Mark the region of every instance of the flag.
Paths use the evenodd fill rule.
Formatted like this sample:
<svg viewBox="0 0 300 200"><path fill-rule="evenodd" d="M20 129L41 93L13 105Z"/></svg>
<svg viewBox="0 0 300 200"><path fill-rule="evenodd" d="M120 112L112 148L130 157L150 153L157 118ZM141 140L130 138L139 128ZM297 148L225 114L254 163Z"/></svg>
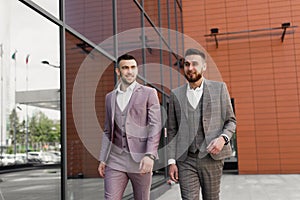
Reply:
<svg viewBox="0 0 300 200"><path fill-rule="evenodd" d="M16 60L16 55L17 51L16 49L12 56L12 59L15 60Z"/></svg>
<svg viewBox="0 0 300 200"><path fill-rule="evenodd" d="M0 58L2 58L3 54L3 44L0 44Z"/></svg>
<svg viewBox="0 0 300 200"><path fill-rule="evenodd" d="M29 53L26 57L26 64L28 64L29 60L29 55L30 57Z"/></svg>

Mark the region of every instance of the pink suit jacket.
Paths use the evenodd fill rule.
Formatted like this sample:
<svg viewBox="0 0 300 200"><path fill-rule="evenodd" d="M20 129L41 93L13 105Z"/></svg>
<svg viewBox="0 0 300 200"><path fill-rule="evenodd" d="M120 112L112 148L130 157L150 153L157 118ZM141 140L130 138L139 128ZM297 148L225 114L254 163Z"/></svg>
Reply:
<svg viewBox="0 0 300 200"><path fill-rule="evenodd" d="M161 132L161 115L160 106L156 90L138 83L134 89L130 100L128 104L128 110L126 118L125 128L126 132L126 137L128 144L129 151L132 157L136 162L140 162L144 155L148 153L152 154L158 157L157 151L159 143ZM114 136L114 124L116 100L116 95L117 91L113 89L113 91L107 94L105 102L106 111L104 131L102 138L102 144L101 149L100 156L99 160L106 162L108 158L113 144Z"/></svg>

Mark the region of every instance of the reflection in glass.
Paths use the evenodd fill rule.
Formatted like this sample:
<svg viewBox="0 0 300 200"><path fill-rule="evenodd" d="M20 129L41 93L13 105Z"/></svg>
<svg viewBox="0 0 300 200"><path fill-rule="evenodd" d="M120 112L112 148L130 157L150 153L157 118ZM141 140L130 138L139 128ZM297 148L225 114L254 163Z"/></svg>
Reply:
<svg viewBox="0 0 300 200"><path fill-rule="evenodd" d="M11 173L2 175L1 190L4 199L22 199L25 195L27 199L60 199L60 165L61 161L60 148L60 96L59 69L47 67L40 62L47 59L51 63L55 64L60 63L59 50L59 28L29 8L19 1L15 0L8 1L4 0L0 0L0 30L1 94L1 127L0 148L1 152L0 159L1 163L0 170ZM29 167L34 170L15 172L10 171L17 166L19 168ZM36 166L44 166L43 170L36 169Z"/></svg>
<svg viewBox="0 0 300 200"><path fill-rule="evenodd" d="M157 1L144 1L144 9L146 13L150 18L153 23L154 23L156 27L157 26L159 25L158 10L159 2ZM150 24L149 25L145 24L145 26L149 26Z"/></svg>
<svg viewBox="0 0 300 200"><path fill-rule="evenodd" d="M66 69L67 89L66 93L69 94L67 100L67 139L67 170L68 184L67 189L68 199L102 199L104 195L103 190L103 179L98 178L97 168L99 163L98 160L101 144L101 138L103 131L104 119L105 115L104 108L104 103L105 95L114 88L114 65L112 61L87 44L84 51L78 44L86 43L67 31L66 36ZM88 192L92 190L94 192Z"/></svg>
<svg viewBox="0 0 300 200"><path fill-rule="evenodd" d="M30 0L35 3L42 8L57 18L59 18L59 0L47 0L49 1L43 0Z"/></svg>
<svg viewBox="0 0 300 200"><path fill-rule="evenodd" d="M113 26L112 3L114 1L87 1L69 0L65 0L65 12L66 24L67 24L78 32L83 35L89 40L96 44L98 44L110 37L113 36Z"/></svg>
<svg viewBox="0 0 300 200"><path fill-rule="evenodd" d="M151 21L158 25L162 24L166 28L161 35L157 33L151 23L144 17L136 3L128 0L120 1L115 1L116 5L112 6L112 1L92 3L88 5L84 2L66 0L66 23L77 31L72 34L72 29L66 32L66 82L67 146L67 194L70 199L102 199L104 195L103 179L99 179L97 168L99 163L98 158L101 145L101 135L103 131L105 112L105 95L115 87L114 61L115 51L118 55L129 53L135 56L139 64L139 82L158 89L162 106L166 107L167 97L173 81L174 85L179 83L177 77L173 80L171 69L176 73L177 67L174 71L173 64L176 60L168 47L172 47L176 53L176 41L174 37L170 38L167 30L168 26L168 13L166 12L167 2L163 1L164 7L159 11L156 3L145 2L146 6L145 10L149 15ZM161 152L161 159L156 165L153 178L152 189L161 184L165 184L166 178L166 157ZM125 198L133 197L131 186L129 183L125 193ZM158 12L162 12L163 19L159 24ZM162 136L160 147L164 147L166 142ZM115 27L116 37L111 37ZM112 12L112 8L116 8L116 12ZM174 5L172 4L174 20ZM168 39L172 39L171 45ZM142 26L148 27L143 30ZM160 48L166 49L161 52ZM177 22L172 19L172 23ZM159 38L162 34L163 39ZM116 38L117 44L114 43ZM173 23L172 27L176 27Z"/></svg>

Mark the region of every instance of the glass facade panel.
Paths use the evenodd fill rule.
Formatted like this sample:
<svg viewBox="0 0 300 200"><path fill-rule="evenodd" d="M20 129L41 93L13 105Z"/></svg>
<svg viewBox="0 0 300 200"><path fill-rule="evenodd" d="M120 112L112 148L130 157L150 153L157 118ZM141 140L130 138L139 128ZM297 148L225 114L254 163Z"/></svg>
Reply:
<svg viewBox="0 0 300 200"><path fill-rule="evenodd" d="M144 23L146 28L144 30L145 39L144 41L145 45L144 52L144 58L145 62L143 66L139 72L140 75L144 77L148 86L152 87L157 89L161 105L163 106L166 93L164 93L163 88L162 76L161 71L162 67L160 63L160 38L158 34L155 30L150 24L147 18L144 16ZM166 167L164 151L163 149L165 142L165 138L162 130L161 140L159 146L159 157L160 159L155 162L154 169L152 184L154 184L163 181L165 178ZM162 127L164 127L165 118L162 121Z"/></svg>
<svg viewBox="0 0 300 200"><path fill-rule="evenodd" d="M125 53L131 53L137 60L138 64L143 64L143 54L142 50L143 44L142 39L143 41L143 35L141 27L142 25L141 19L142 15L140 10L135 3L130 0L126 0L122 1L117 1L117 21L115 22L117 26L118 55L121 55Z"/></svg>
<svg viewBox="0 0 300 200"><path fill-rule="evenodd" d="M116 24L117 22L118 33L123 32L123 31L141 27L141 12L137 5L130 0L123 0L121 1L117 1L117 19Z"/></svg>
<svg viewBox="0 0 300 200"><path fill-rule="evenodd" d="M160 23L161 27L165 28L169 28L168 21L169 23L169 21L168 17L169 19L168 13L169 15L169 6L168 4L169 0L160 0L160 11L159 9L160 15Z"/></svg>
<svg viewBox="0 0 300 200"><path fill-rule="evenodd" d="M39 6L44 9L51 14L57 18L59 18L59 0L52 0L48 1L42 0L30 0Z"/></svg>
<svg viewBox="0 0 300 200"><path fill-rule="evenodd" d="M75 30L81 34L89 40L96 44L98 44L110 37L113 36L113 22L112 1L106 1L84 0L86 1L78 0L65 0L65 13L66 23Z"/></svg>
<svg viewBox="0 0 300 200"><path fill-rule="evenodd" d="M59 27L49 21L19 1L15 0L8 1L4 0L0 0L0 51L1 73L1 135L0 140L1 154L0 158L1 164L0 168L1 176L1 196L5 199L61 199L61 153L60 155L61 141L60 96L60 58Z"/></svg>
<svg viewBox="0 0 300 200"><path fill-rule="evenodd" d="M101 134L104 128L105 108L105 95L114 88L114 66L112 61L77 37L67 31L66 36L66 80L67 88L66 92L67 100L67 139L67 173L68 181L67 193L69 199L99 199L103 198L103 179L99 179L97 170L98 164L98 160L101 144Z"/></svg>
<svg viewBox="0 0 300 200"><path fill-rule="evenodd" d="M159 11L158 6L159 8L158 0L150 1L149 0L144 2L144 10L145 12L149 17L154 24L155 26L159 26L159 22L158 11ZM147 26L147 24L144 25Z"/></svg>
<svg viewBox="0 0 300 200"><path fill-rule="evenodd" d="M169 23L169 28L173 30L176 30L176 19L177 21L175 12L177 10L175 10L176 8L176 0L168 0L168 5L169 13L168 11Z"/></svg>

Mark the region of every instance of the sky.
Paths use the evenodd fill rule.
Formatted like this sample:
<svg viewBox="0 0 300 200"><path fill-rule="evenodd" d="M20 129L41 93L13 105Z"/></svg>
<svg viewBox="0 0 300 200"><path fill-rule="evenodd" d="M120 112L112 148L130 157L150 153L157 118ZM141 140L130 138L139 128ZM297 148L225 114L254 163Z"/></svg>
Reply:
<svg viewBox="0 0 300 200"><path fill-rule="evenodd" d="M59 69L41 63L41 61L46 60L55 65L59 65L60 61L59 56L59 27L50 22L18 1L16 0L0 0L0 44L3 44L3 54L1 58L1 75L3 78L2 83L4 88L2 92L1 100L5 105L7 107L12 107L14 95L14 90L19 91L34 90L57 89L59 88ZM58 0L32 0L55 16L58 16ZM29 107L29 115L39 110L45 113L49 118L56 119L60 119L60 112L47 109L39 109L35 107ZM17 49L16 60L12 60L11 56ZM28 64L27 66L25 61L27 55L30 55ZM23 105L22 111L25 110Z"/></svg>

